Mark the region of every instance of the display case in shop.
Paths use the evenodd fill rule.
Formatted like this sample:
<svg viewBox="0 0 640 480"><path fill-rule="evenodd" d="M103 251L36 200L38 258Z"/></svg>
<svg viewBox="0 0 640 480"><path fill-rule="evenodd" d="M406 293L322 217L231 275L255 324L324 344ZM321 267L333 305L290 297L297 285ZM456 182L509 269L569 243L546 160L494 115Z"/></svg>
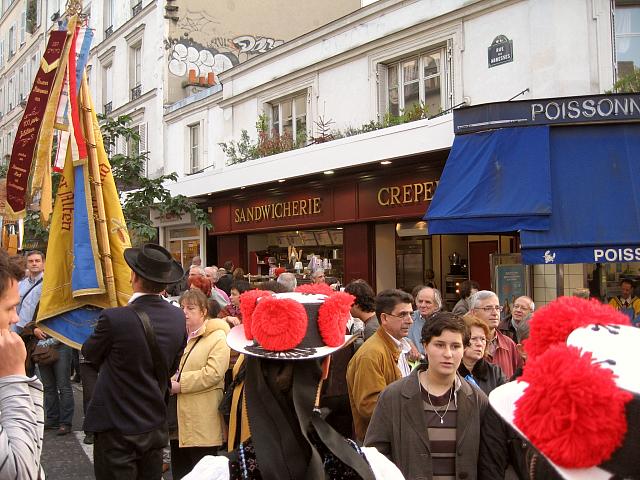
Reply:
<svg viewBox="0 0 640 480"><path fill-rule="evenodd" d="M257 283L275 278L275 270L279 267L296 274L299 284L308 283L313 270L323 267L326 276L334 282L343 283L343 260L342 231L338 229L324 229L322 230L303 230L277 233L269 236L271 243L262 250L252 251L249 255L249 271L252 281Z"/></svg>

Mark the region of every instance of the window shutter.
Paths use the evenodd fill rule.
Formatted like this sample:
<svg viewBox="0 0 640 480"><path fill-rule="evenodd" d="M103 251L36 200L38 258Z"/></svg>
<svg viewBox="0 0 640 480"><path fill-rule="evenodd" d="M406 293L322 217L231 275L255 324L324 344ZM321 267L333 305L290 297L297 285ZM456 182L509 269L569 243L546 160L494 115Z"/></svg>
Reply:
<svg viewBox="0 0 640 480"><path fill-rule="evenodd" d="M26 23L26 11L23 11L21 14L20 35L20 45L24 44L25 43Z"/></svg>
<svg viewBox="0 0 640 480"><path fill-rule="evenodd" d="M140 153L146 152L148 151L147 146L147 123L142 123L138 126L139 132L138 130L139 136L139 149Z"/></svg>
<svg viewBox="0 0 640 480"><path fill-rule="evenodd" d="M116 148L117 153L124 155L128 155L128 148L127 141L124 136L120 136L118 137L117 146L117 150Z"/></svg>
<svg viewBox="0 0 640 480"><path fill-rule="evenodd" d="M0 40L0 65L1 67L4 63L4 40Z"/></svg>
<svg viewBox="0 0 640 480"><path fill-rule="evenodd" d="M447 98L448 104L443 106L443 109L447 109L453 107L455 104L454 79L454 75L453 48L453 43L451 39L448 39L446 47L446 57L444 77L444 81L443 83L447 85L448 92Z"/></svg>
<svg viewBox="0 0 640 480"><path fill-rule="evenodd" d="M36 27L39 27L41 24L42 11L41 0L35 0L36 4Z"/></svg>
<svg viewBox="0 0 640 480"><path fill-rule="evenodd" d="M378 96L378 107L377 111L378 117L378 121L382 122L388 110L388 70L387 66L379 62L376 66L376 72Z"/></svg>

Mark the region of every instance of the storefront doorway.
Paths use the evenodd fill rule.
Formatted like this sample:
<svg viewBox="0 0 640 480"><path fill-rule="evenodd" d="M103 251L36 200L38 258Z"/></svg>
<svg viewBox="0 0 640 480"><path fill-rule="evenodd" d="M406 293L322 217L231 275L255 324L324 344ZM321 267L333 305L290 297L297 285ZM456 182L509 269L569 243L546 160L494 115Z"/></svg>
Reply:
<svg viewBox="0 0 640 480"><path fill-rule="evenodd" d="M168 244L168 248L175 260L181 264L184 268L188 268L192 263L193 258L200 254L200 228L193 226L188 227L168 228L168 235L169 239Z"/></svg>

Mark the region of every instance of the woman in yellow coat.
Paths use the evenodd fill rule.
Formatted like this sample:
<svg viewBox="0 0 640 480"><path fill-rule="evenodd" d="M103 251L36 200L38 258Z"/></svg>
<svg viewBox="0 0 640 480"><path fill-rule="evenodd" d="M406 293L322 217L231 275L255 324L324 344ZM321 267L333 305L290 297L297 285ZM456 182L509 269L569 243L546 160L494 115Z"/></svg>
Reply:
<svg viewBox="0 0 640 480"><path fill-rule="evenodd" d="M224 375L229 366L230 350L225 339L230 327L223 319L209 318L207 314L207 297L197 288L185 292L180 299L180 305L185 314L188 339L180 364L179 370L172 379L172 393L177 395L178 440L171 440L171 452L172 474L174 479L179 479L188 473L204 455L214 455L223 443L223 420L218 408L223 396Z"/></svg>

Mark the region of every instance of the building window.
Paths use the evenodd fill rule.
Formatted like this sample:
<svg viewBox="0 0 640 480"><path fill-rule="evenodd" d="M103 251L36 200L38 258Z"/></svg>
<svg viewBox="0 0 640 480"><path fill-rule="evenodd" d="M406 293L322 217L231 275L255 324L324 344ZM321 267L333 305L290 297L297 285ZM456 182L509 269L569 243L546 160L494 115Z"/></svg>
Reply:
<svg viewBox="0 0 640 480"><path fill-rule="evenodd" d="M383 65L379 75L383 76L383 90L379 93L386 98L386 112L392 115L397 116L409 111L416 106L423 106L429 115L434 115L447 108L446 103L447 94L445 77L446 73L445 62L445 49L441 48L423 54L412 56L391 64Z"/></svg>
<svg viewBox="0 0 640 480"><path fill-rule="evenodd" d="M617 6L615 11L616 55L618 78L631 74L635 69L640 68L640 3L635 5L621 5Z"/></svg>
<svg viewBox="0 0 640 480"><path fill-rule="evenodd" d="M25 43L26 39L26 10L25 10L21 12L20 23L20 41L19 45L21 46Z"/></svg>
<svg viewBox="0 0 640 480"><path fill-rule="evenodd" d="M290 136L298 144L304 144L307 139L307 92L270 103L270 120L272 133L282 136L285 135Z"/></svg>
<svg viewBox="0 0 640 480"><path fill-rule="evenodd" d="M10 58L15 54L16 48L16 25L14 24L10 27L9 32L9 36L8 40L9 48L8 57Z"/></svg>
<svg viewBox="0 0 640 480"><path fill-rule="evenodd" d="M112 71L112 65L110 64L103 67L102 91L103 105L103 113L108 116L112 110L112 90L113 86Z"/></svg>
<svg viewBox="0 0 640 480"><path fill-rule="evenodd" d="M115 10L115 0L106 0L104 3L105 12L104 17L105 39L109 37L113 32L114 28Z"/></svg>
<svg viewBox="0 0 640 480"><path fill-rule="evenodd" d="M201 170L200 145L200 123L189 125L189 159L190 173L195 173Z"/></svg>
<svg viewBox="0 0 640 480"><path fill-rule="evenodd" d="M14 86L14 79L15 75L8 79L8 88L7 86L8 94L8 110L11 110L15 105L15 94L16 94Z"/></svg>
<svg viewBox="0 0 640 480"><path fill-rule="evenodd" d="M130 48L130 79L131 101L141 96L141 91L142 87L141 84L142 62L142 44L140 43Z"/></svg>
<svg viewBox="0 0 640 480"><path fill-rule="evenodd" d="M138 14L142 9L142 0L131 0L132 17Z"/></svg>

